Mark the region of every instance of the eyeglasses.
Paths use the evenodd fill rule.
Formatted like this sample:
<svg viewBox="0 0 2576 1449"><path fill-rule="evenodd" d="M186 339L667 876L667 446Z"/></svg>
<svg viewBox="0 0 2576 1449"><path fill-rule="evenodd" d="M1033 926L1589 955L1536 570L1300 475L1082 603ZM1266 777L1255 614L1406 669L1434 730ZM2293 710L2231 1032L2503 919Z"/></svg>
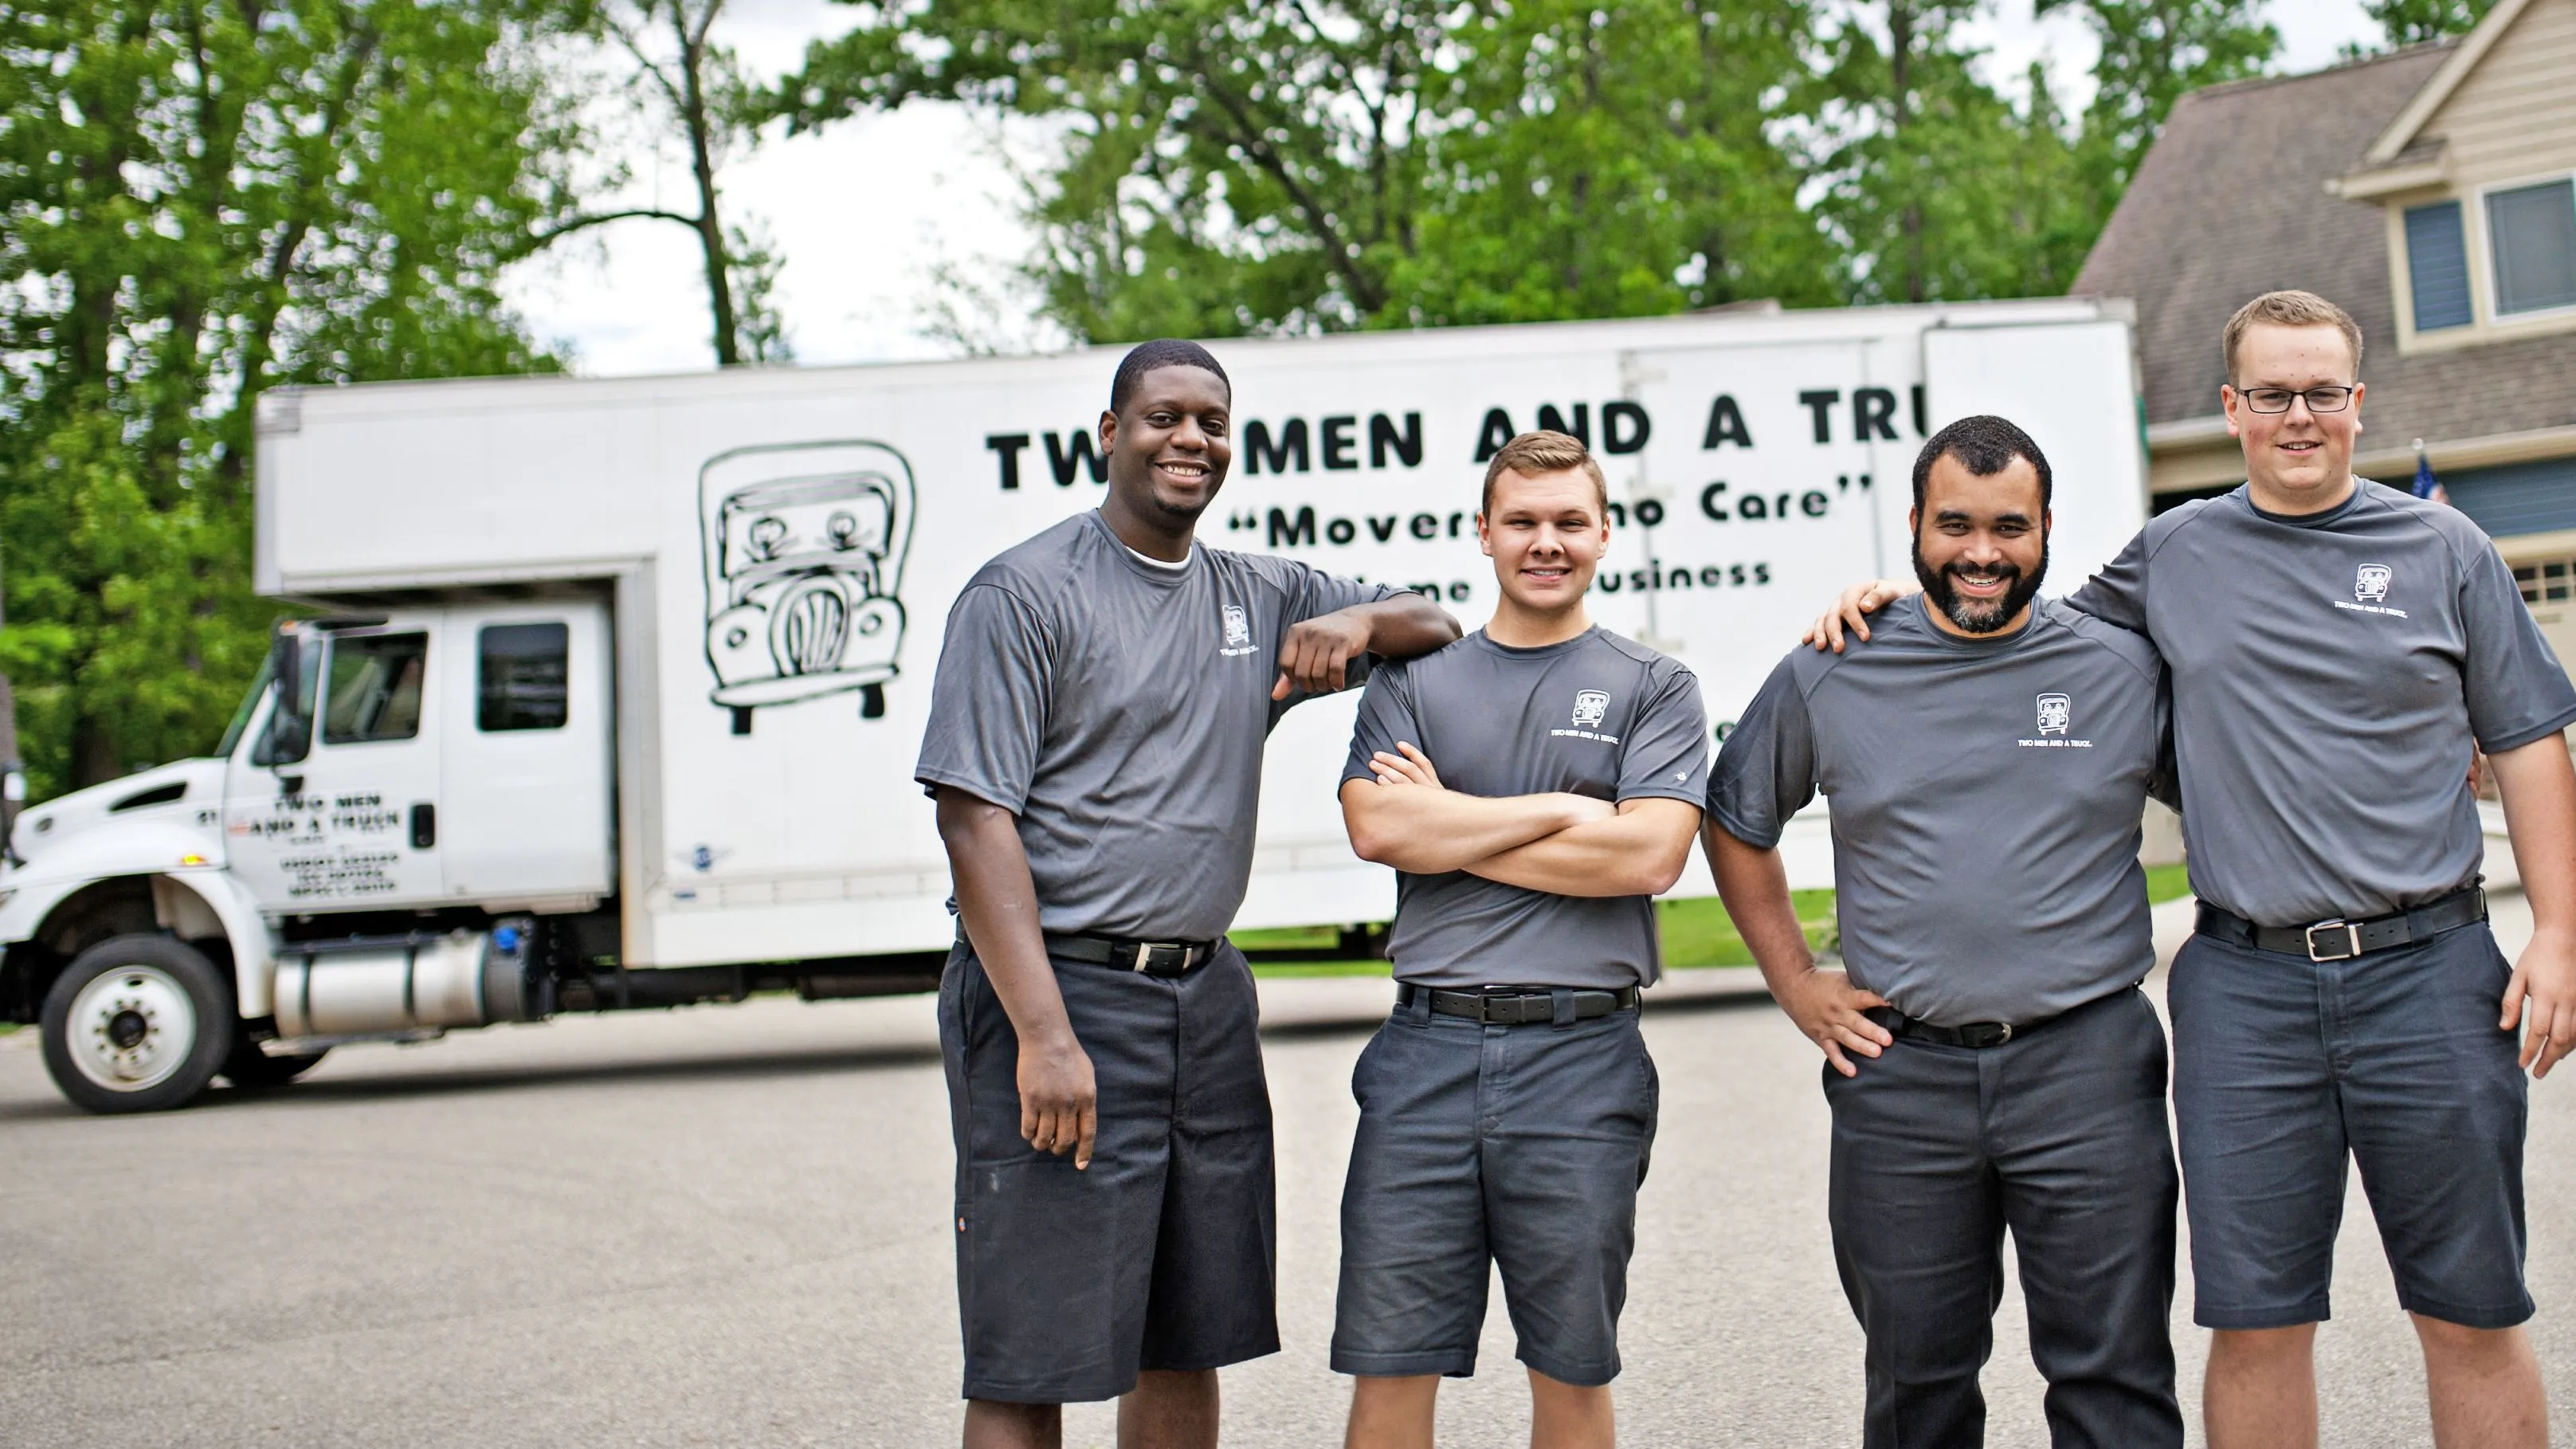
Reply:
<svg viewBox="0 0 2576 1449"><path fill-rule="evenodd" d="M2279 414L2288 411L2294 399L2304 399L2311 413L2339 412L2348 406L2355 390L2351 386L2325 385L2298 391L2276 388L2241 389L2238 393L2251 411L2261 414Z"/></svg>

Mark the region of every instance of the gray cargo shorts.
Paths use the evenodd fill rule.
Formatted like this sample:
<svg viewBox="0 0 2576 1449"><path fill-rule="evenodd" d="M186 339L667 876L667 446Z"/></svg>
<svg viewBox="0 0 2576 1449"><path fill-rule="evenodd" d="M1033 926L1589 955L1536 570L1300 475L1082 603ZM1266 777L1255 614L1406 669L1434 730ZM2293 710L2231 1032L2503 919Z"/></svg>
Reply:
<svg viewBox="0 0 2576 1449"><path fill-rule="evenodd" d="M1247 964L1231 946L1180 979L1059 960L1056 977L1072 1027L1094 1068L1098 1107L1096 1149L1088 1170L1031 1147L1020 1135L1016 1036L976 956L961 943L945 965L938 1011L957 1153L955 1232L967 1399L1044 1404L1097 1401L1126 1394L1142 1370L1204 1371L1277 1351L1272 1117L1258 1040L1258 1004Z"/></svg>
<svg viewBox="0 0 2576 1449"><path fill-rule="evenodd" d="M1620 1370L1616 1333L1634 1241L1636 1195L1648 1167L1660 1088L1633 1009L1566 1024L1490 1025L1429 1013L1427 991L1391 1018L1363 1052L1352 1078L1361 1113L1342 1204L1342 1259L1331 1368L1338 1373L1373 1376L1472 1375L1493 1263L1499 1267L1521 1362L1553 1379L1582 1387L1609 1383Z"/></svg>
<svg viewBox="0 0 2576 1449"><path fill-rule="evenodd" d="M2175 1046L2175 1106L2196 1289L2195 1322L2214 1329L2266 1329L2326 1320L2334 1250L2351 1160L2369 1197L2404 1309L2477 1329L2518 1325L2535 1311L2523 1279L2526 1238L2522 1175L2527 1088L2514 1036L2496 1025L2510 970L2483 921L2410 945L2323 963L2194 935L2177 955L2167 988Z"/></svg>

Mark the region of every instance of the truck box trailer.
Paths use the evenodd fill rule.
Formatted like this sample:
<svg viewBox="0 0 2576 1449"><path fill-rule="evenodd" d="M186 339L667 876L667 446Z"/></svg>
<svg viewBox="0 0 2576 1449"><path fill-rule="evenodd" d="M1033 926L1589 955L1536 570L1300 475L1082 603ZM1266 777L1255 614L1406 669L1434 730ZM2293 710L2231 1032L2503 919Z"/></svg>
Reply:
<svg viewBox="0 0 2576 1449"><path fill-rule="evenodd" d="M96 1111L175 1106L221 1074L242 1085L283 1081L335 1046L585 1011L723 1000L783 987L817 998L928 988L955 929L934 817L911 777L949 602L984 559L1099 499L1107 476L1095 433L1117 352L1103 348L1051 357L623 379L519 378L273 390L258 413L256 586L297 608L218 750L27 808L0 871L0 1013L42 1024L49 1067L68 1096ZM2070 299L1528 325L1221 344L1235 387L1235 466L1199 537L1423 591L1475 626L1494 596L1473 526L1484 460L1516 431L1549 426L1587 439L1609 474L1615 539L1590 600L1596 619L1688 661L1717 721L1732 719L1820 603L1851 577L1906 569L1910 465L1923 437L1955 416L1998 411L2025 425L2056 464L2054 579L2071 586L2141 525L2146 504L2132 344L2124 304ZM1392 913L1393 876L1350 853L1334 798L1353 708L1347 696L1292 710L1271 741L1245 927L1380 922ZM1800 883L1830 883L1822 823L1803 821L1788 852ZM1697 864L1677 891L1712 889Z"/></svg>

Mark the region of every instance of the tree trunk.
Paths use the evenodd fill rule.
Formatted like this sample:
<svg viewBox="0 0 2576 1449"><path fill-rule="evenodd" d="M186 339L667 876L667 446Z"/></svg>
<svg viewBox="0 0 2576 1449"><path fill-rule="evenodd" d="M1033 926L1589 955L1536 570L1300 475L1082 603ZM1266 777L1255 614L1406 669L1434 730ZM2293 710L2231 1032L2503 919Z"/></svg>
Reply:
<svg viewBox="0 0 2576 1449"><path fill-rule="evenodd" d="M682 120L687 132L699 205L695 228L701 246L711 312L713 343L719 365L729 367L741 363L736 308L730 282L730 260L720 218L710 119L704 85L704 39L690 33L685 7L673 6L674 29L680 41L683 94Z"/></svg>
<svg viewBox="0 0 2576 1449"><path fill-rule="evenodd" d="M72 743L72 787L77 789L114 780L127 772L121 766L113 737L103 723L84 715L75 719Z"/></svg>
<svg viewBox="0 0 2576 1449"><path fill-rule="evenodd" d="M1925 261L1923 237L1924 216L1918 187L1921 167L1910 149L1906 133L1910 120L1910 66L1914 19L1906 0L1891 0L1889 11L1891 62L1891 148L1897 165L1907 172L1898 183L1904 200L1899 220L1905 267L1903 294L1905 301L1919 303L1926 299Z"/></svg>

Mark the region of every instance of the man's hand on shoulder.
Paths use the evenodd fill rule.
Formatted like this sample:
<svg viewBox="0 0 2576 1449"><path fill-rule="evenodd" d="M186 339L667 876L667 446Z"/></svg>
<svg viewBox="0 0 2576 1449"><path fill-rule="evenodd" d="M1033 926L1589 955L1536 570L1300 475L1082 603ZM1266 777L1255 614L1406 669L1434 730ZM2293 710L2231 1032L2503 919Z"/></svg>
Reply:
<svg viewBox="0 0 2576 1449"><path fill-rule="evenodd" d="M2536 1077L2543 1077L2576 1047L2576 940L2565 931L2545 928L2537 930L2515 966L2503 1000L2502 1030L2522 1032L2519 1062Z"/></svg>
<svg viewBox="0 0 2576 1449"><path fill-rule="evenodd" d="M1874 1059L1894 1040L1890 1032L1862 1014L1867 1009L1888 1005L1879 995L1852 986L1843 970L1811 967L1787 978L1785 986L1775 993L1781 1006L1805 1035L1818 1044L1835 1070L1847 1077L1857 1076L1857 1069L1845 1055L1846 1049Z"/></svg>
<svg viewBox="0 0 2576 1449"><path fill-rule="evenodd" d="M1846 629L1865 642L1870 636L1866 616L1897 600L1919 591L1919 585L1909 580L1879 579L1848 586L1838 597L1835 603L1819 616L1802 636L1802 642L1821 650L1844 651Z"/></svg>

